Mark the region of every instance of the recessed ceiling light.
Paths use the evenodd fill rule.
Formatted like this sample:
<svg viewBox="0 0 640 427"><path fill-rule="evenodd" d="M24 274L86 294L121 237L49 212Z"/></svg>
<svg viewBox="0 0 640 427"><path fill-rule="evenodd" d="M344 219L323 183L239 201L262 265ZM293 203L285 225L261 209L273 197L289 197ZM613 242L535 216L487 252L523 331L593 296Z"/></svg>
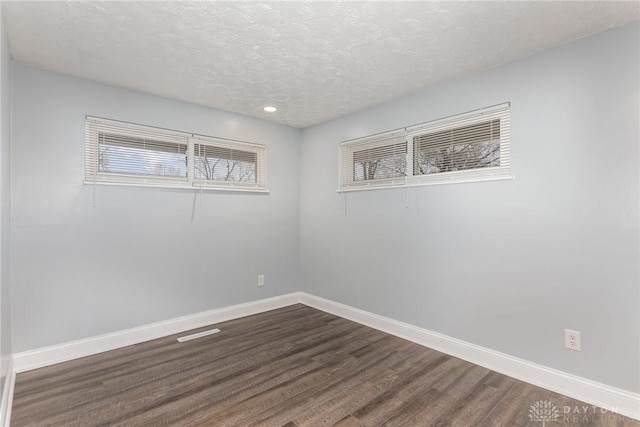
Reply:
<svg viewBox="0 0 640 427"><path fill-rule="evenodd" d="M277 111L277 108L273 106L266 106L263 108L265 112L273 112Z"/></svg>

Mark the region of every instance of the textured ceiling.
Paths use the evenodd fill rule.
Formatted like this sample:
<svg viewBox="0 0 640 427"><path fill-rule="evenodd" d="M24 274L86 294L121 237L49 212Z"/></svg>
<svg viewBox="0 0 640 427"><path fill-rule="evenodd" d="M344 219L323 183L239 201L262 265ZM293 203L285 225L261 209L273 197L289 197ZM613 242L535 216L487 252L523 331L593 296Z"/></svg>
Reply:
<svg viewBox="0 0 640 427"><path fill-rule="evenodd" d="M461 2L455 1L403 2L161 2L65 2L1 1L12 57L17 61L64 73L261 118L296 127L304 127L395 98L452 78L485 69L638 19L639 2ZM262 106L274 104L280 109L274 114L263 113Z"/></svg>

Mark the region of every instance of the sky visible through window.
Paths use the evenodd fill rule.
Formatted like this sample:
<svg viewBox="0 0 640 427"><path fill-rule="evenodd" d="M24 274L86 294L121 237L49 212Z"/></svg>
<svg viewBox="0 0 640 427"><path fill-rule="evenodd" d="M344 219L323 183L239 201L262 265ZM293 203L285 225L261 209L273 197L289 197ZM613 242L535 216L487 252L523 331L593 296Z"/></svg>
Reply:
<svg viewBox="0 0 640 427"><path fill-rule="evenodd" d="M100 144L99 161L99 172L106 172L142 175L169 176L180 176L186 178L187 174L186 161L186 154L177 152L175 153L156 151L126 147L120 147Z"/></svg>
<svg viewBox="0 0 640 427"><path fill-rule="evenodd" d="M99 144L99 172L168 177L187 177L187 154L179 152L185 150L184 146L176 146L176 152L161 151L144 148L123 147L105 144ZM225 151L222 156L198 155L194 156L195 166L195 179L206 180L245 182L256 182L256 172L257 154L238 150L220 150L212 147L210 151Z"/></svg>

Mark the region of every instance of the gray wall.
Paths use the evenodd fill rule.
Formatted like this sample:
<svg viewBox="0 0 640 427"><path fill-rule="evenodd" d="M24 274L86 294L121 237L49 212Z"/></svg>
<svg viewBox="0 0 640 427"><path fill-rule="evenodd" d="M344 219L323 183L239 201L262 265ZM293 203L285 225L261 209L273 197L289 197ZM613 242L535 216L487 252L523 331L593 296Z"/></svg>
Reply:
<svg viewBox="0 0 640 427"><path fill-rule="evenodd" d="M0 13L0 33L1 37L0 54L0 75L1 79L0 94L0 236L0 378L0 395L4 389L3 385L7 374L9 358L12 352L11 317L11 284L10 280L11 264L11 176L10 155L11 121L11 81L12 61L9 53L8 42Z"/></svg>
<svg viewBox="0 0 640 427"><path fill-rule="evenodd" d="M194 313L288 293L299 289L299 130L259 120L14 64L14 85L12 165L13 181L13 303L14 353ZM84 184L84 116L91 115L258 143L267 144L270 195L217 193L205 191L201 201L199 191L115 186L97 186L95 208L93 204L94 186ZM257 288L257 274L266 274L266 286Z"/></svg>
<svg viewBox="0 0 640 427"><path fill-rule="evenodd" d="M636 393L640 391L639 206L639 28L637 23L442 85L414 95L304 130L301 154L301 194L302 286L307 292ZM390 189L346 194L346 216L342 196L338 194L338 142L510 101L512 107L512 169L515 180L411 188L407 197L407 189ZM582 353L564 349L564 328L579 330L582 334Z"/></svg>

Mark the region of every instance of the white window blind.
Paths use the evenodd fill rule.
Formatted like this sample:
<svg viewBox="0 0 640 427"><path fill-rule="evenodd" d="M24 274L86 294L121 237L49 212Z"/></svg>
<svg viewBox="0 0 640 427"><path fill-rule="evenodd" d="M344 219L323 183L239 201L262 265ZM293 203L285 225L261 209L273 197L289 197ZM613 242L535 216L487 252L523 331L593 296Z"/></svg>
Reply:
<svg viewBox="0 0 640 427"><path fill-rule="evenodd" d="M456 182L464 182L507 178L511 176L510 167L510 112L508 104L489 108L436 121L408 129L408 141L411 153L411 170L409 182L413 184L422 184Z"/></svg>
<svg viewBox="0 0 640 427"><path fill-rule="evenodd" d="M87 117L86 122L86 154L85 161L87 181L114 182L125 183L129 182L157 184L187 183L187 153L189 141L189 135L155 128L139 126L131 124Z"/></svg>
<svg viewBox="0 0 640 427"><path fill-rule="evenodd" d="M261 145L215 138L87 116L85 124L85 181L91 183L113 183L147 185L191 187L201 187L225 189L266 191L266 147Z"/></svg>
<svg viewBox="0 0 640 427"><path fill-rule="evenodd" d="M377 135L344 142L340 146L340 191L344 191L392 186L423 185L443 183L478 181L510 178L510 108L508 103L484 109Z"/></svg>
<svg viewBox="0 0 640 427"><path fill-rule="evenodd" d="M341 189L381 187L406 184L407 142L404 134L397 132L388 133L343 143L341 147Z"/></svg>
<svg viewBox="0 0 640 427"><path fill-rule="evenodd" d="M203 186L220 186L250 188L266 188L266 150L264 146L219 140L212 138L194 137L194 185Z"/></svg>

